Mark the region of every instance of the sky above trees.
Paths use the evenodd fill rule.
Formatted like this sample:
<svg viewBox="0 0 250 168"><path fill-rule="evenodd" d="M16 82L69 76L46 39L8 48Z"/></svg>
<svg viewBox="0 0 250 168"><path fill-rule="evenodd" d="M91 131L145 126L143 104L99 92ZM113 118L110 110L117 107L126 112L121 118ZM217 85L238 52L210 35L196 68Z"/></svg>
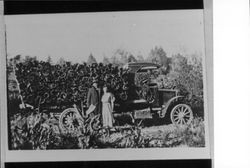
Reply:
<svg viewBox="0 0 250 168"><path fill-rule="evenodd" d="M126 12L107 12L89 13L59 14L15 15L5 16L7 40L7 52L8 56L12 57L18 54L33 56L37 56L37 59L46 60L49 55L53 61L58 61L61 57L68 61L77 62L86 61L91 53L99 63L105 57L111 58L115 53L117 49L121 49L130 53L136 56L140 55L147 58L152 48L156 46L161 46L167 54L168 57L178 53L184 54L192 54L196 52L200 53L204 56L204 39L203 10L171 10L169 11L148 11Z"/></svg>

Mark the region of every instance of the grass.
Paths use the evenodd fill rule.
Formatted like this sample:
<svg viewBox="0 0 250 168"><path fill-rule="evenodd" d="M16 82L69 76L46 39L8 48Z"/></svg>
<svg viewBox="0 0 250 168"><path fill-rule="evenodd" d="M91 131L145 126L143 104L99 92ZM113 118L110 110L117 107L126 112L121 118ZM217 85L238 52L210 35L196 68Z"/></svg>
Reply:
<svg viewBox="0 0 250 168"><path fill-rule="evenodd" d="M165 145L168 147L182 146L195 147L205 147L205 127L204 122L202 118L196 117L198 118L194 118L190 125L186 126L175 126L176 128L174 131L167 134L165 140Z"/></svg>

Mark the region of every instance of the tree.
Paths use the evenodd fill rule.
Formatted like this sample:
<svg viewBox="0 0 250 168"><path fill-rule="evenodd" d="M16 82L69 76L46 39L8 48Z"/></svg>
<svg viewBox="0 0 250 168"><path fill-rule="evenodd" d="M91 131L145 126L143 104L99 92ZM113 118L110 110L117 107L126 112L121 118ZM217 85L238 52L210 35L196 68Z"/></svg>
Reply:
<svg viewBox="0 0 250 168"><path fill-rule="evenodd" d="M32 57L27 55L26 57L25 55L24 62L32 62L37 61L37 57L36 56Z"/></svg>
<svg viewBox="0 0 250 168"><path fill-rule="evenodd" d="M136 59L137 59L137 62L144 62L144 57L142 55L138 55Z"/></svg>
<svg viewBox="0 0 250 168"><path fill-rule="evenodd" d="M21 55L16 55L14 58L14 60L19 61L21 60Z"/></svg>
<svg viewBox="0 0 250 168"><path fill-rule="evenodd" d="M161 65L167 67L169 66L169 62L168 61L166 52L164 51L162 47L158 47L156 46L153 50L152 48L147 59L147 61Z"/></svg>
<svg viewBox="0 0 250 168"><path fill-rule="evenodd" d="M182 54L178 54L173 56L172 55L171 64L171 70L174 71L182 73L186 70L187 70L188 66L187 62L187 58L181 55Z"/></svg>
<svg viewBox="0 0 250 168"><path fill-rule="evenodd" d="M110 63L115 65L119 65L120 62L118 58L114 55L114 57L113 55L110 59Z"/></svg>
<svg viewBox="0 0 250 168"><path fill-rule="evenodd" d="M16 64L20 62L21 62L21 55L16 55L13 59L15 64Z"/></svg>
<svg viewBox="0 0 250 168"><path fill-rule="evenodd" d="M117 49L114 53L114 55L112 56L110 60L112 64L118 65L120 66L125 64L128 63L128 59L129 55L130 55L132 54L122 49Z"/></svg>
<svg viewBox="0 0 250 168"><path fill-rule="evenodd" d="M52 60L50 56L48 56L46 62L47 62L51 64L52 62Z"/></svg>
<svg viewBox="0 0 250 168"><path fill-rule="evenodd" d="M110 63L108 58L104 56L103 59L103 64L106 65Z"/></svg>
<svg viewBox="0 0 250 168"><path fill-rule="evenodd" d="M91 53L88 58L87 63L88 64L90 65L94 63L98 63L97 62L95 58L92 54L93 53Z"/></svg>
<svg viewBox="0 0 250 168"><path fill-rule="evenodd" d="M201 61L202 60L193 58L194 59L192 62L188 62L188 59L182 55L181 54L177 54L177 55L172 56L171 67L170 73L168 75L170 78L175 80L177 88L182 89L181 91L185 91L187 94L194 95L199 97L203 97L203 85L202 66Z"/></svg>
<svg viewBox="0 0 250 168"><path fill-rule="evenodd" d="M128 59L128 63L135 62L137 62L136 58L131 54L132 55L129 55Z"/></svg>
<svg viewBox="0 0 250 168"><path fill-rule="evenodd" d="M189 57L188 62L188 64L192 65L198 68L201 68L202 70L202 54L194 53L196 54L193 54Z"/></svg>
<svg viewBox="0 0 250 168"><path fill-rule="evenodd" d="M58 64L62 66L63 65L67 62L61 57L58 61Z"/></svg>

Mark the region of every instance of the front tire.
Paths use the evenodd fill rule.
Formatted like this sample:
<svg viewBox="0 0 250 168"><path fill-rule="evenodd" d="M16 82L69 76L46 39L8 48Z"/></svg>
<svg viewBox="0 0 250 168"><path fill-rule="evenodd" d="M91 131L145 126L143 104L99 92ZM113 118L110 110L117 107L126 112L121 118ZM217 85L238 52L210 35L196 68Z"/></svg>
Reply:
<svg viewBox="0 0 250 168"><path fill-rule="evenodd" d="M193 119L193 114L192 110L190 106L186 104L179 104L175 105L171 111L170 116L172 123L176 125L189 125Z"/></svg>

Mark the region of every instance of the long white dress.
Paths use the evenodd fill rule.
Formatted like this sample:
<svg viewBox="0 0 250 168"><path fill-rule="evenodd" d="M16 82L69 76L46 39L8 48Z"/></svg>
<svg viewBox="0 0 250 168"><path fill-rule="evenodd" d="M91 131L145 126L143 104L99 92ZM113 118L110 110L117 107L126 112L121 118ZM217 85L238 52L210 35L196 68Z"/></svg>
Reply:
<svg viewBox="0 0 250 168"><path fill-rule="evenodd" d="M113 95L110 93L105 93L102 97L101 102L102 100L102 115L103 123L103 127L113 127L113 121L112 110L113 112L111 104L114 99Z"/></svg>

